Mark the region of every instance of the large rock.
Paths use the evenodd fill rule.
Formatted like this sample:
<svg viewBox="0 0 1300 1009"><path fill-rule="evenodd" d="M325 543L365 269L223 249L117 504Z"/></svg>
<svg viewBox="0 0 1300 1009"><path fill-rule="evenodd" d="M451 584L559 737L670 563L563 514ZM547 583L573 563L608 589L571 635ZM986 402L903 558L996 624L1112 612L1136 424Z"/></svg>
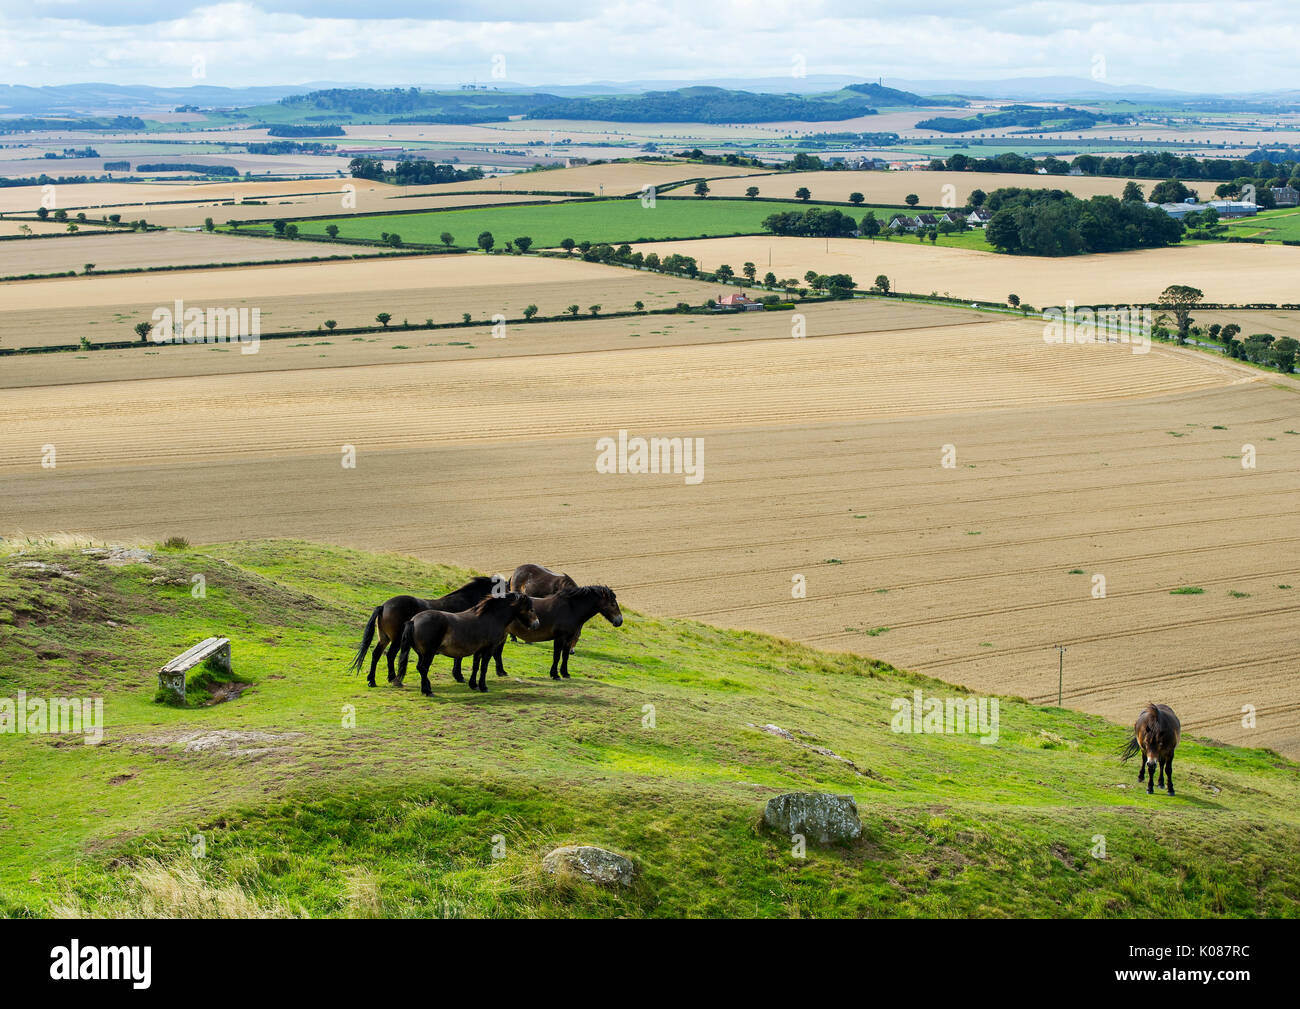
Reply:
<svg viewBox="0 0 1300 1009"><path fill-rule="evenodd" d="M844 844L855 840L863 833L855 801L850 795L808 792L793 792L776 796L767 803L764 813L764 822L771 830L789 836L801 833L807 840L822 844Z"/></svg>
<svg viewBox="0 0 1300 1009"><path fill-rule="evenodd" d="M543 857L543 869L553 874L586 880L608 886L631 886L635 870L633 863L624 856L598 847L586 845L561 846Z"/></svg>

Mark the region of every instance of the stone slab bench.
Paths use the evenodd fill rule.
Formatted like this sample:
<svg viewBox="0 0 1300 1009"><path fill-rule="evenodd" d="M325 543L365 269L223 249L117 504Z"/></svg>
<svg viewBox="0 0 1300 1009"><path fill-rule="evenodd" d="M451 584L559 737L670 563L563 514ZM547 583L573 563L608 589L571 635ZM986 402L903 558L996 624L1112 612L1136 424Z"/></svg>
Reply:
<svg viewBox="0 0 1300 1009"><path fill-rule="evenodd" d="M222 637L210 637L192 647L163 666L159 672L159 683L162 688L172 691L183 702L186 696L186 675L189 670L211 658L215 658L218 665L227 673L231 673L231 651L229 639Z"/></svg>

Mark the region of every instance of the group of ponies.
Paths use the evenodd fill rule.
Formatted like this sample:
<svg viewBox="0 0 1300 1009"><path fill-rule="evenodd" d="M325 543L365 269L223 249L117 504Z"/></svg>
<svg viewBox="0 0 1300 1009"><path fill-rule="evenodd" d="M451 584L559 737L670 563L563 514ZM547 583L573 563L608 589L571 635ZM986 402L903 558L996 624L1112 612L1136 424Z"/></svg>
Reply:
<svg viewBox="0 0 1300 1009"><path fill-rule="evenodd" d="M434 657L441 654L453 659L453 678L463 684L462 659L473 656L469 689L486 692L486 671L494 660L498 677L506 675L502 657L507 637L527 642L553 642L550 678L569 678L568 663L584 624L598 613L616 628L624 622L614 591L603 585L579 586L571 577L536 564L523 564L507 579L482 576L441 597L429 599L405 595L394 596L373 609L350 668L359 673L374 642L367 682L373 688L380 655L386 656L389 682L402 686L411 651L416 652L422 694L432 695L428 672Z"/></svg>

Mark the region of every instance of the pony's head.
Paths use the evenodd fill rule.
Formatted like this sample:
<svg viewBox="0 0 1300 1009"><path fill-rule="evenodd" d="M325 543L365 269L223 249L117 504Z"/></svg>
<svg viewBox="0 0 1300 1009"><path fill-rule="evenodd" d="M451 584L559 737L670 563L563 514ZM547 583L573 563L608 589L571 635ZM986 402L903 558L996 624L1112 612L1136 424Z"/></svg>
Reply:
<svg viewBox="0 0 1300 1009"><path fill-rule="evenodd" d="M509 592L503 597L510 608L513 620L533 630L539 629L540 623L534 608L531 597L525 594L516 592Z"/></svg>

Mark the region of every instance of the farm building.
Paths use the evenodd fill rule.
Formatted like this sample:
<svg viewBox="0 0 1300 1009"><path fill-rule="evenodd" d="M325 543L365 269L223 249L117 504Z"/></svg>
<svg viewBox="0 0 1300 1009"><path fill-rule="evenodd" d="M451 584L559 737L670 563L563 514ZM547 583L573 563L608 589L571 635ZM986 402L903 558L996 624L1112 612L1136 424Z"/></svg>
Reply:
<svg viewBox="0 0 1300 1009"><path fill-rule="evenodd" d="M917 223L914 219L902 214L896 214L891 217L888 227L894 231L915 231L917 227Z"/></svg>
<svg viewBox="0 0 1300 1009"><path fill-rule="evenodd" d="M1289 185L1280 187L1272 187L1271 191L1274 201L1276 207L1291 207L1300 206L1300 191Z"/></svg>
<svg viewBox="0 0 1300 1009"><path fill-rule="evenodd" d="M966 218L967 223L973 226L981 227L987 224L991 218L990 212L981 207L979 208L974 208Z"/></svg>
<svg viewBox="0 0 1300 1009"><path fill-rule="evenodd" d="M721 296L717 301L719 305L725 307L740 308L748 310L753 309L761 309L763 305L751 299L741 291L736 293L729 293Z"/></svg>

